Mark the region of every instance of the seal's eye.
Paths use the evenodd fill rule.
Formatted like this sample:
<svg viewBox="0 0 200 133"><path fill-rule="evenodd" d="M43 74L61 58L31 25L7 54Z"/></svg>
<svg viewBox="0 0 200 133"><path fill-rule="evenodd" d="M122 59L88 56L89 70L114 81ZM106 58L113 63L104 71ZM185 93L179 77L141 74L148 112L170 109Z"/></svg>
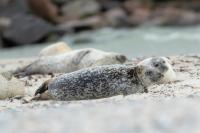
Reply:
<svg viewBox="0 0 200 133"><path fill-rule="evenodd" d="M166 63L163 59L162 63L165 64Z"/></svg>
<svg viewBox="0 0 200 133"><path fill-rule="evenodd" d="M158 63L154 63L154 67L158 67L160 65Z"/></svg>

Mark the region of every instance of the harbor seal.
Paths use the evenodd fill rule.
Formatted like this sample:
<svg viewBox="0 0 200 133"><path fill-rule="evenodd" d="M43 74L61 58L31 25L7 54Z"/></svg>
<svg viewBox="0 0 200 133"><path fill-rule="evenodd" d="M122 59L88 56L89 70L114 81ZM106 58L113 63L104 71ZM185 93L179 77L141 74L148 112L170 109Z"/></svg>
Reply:
<svg viewBox="0 0 200 133"><path fill-rule="evenodd" d="M51 79L43 83L35 92L35 96L45 93L46 91L56 100L64 100L68 101L73 100L83 100L94 99L105 98L118 95L124 95L124 96L132 94L139 92L148 92L147 87L153 84L160 82L164 77L169 68L166 62L163 58L152 58L144 61L135 66L120 64L122 65L110 65L100 66L92 68L88 68L80 70L70 73L59 76L55 79Z"/></svg>
<svg viewBox="0 0 200 133"><path fill-rule="evenodd" d="M38 59L37 60L21 69L15 71L14 74L15 76L22 77L35 74L40 74L59 73L67 73L75 71L83 68L92 67L103 65L116 64L121 64L127 61L127 60L126 56L122 55L122 54L106 52L99 50L91 48L88 48L84 49L76 50L69 52L53 56L45 56Z"/></svg>

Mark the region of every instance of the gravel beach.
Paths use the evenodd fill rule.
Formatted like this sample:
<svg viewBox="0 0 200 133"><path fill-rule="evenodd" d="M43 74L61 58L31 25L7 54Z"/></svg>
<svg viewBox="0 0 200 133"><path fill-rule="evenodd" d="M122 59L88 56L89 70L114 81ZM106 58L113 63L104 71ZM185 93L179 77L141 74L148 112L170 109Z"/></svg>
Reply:
<svg viewBox="0 0 200 133"><path fill-rule="evenodd" d="M200 124L200 106L197 105L200 103L200 55L182 55L178 56L174 56L170 57L172 64L177 75L177 79L175 82L171 83L156 85L149 88L149 93L137 94L130 95L125 97L119 96L103 99L96 100L74 101L67 102L59 101L37 101L29 103L25 103L21 100L4 100L0 101L0 127L2 131L7 133L16 132L20 132L24 133L29 132L35 132L39 133L46 132L80 132L84 133L119 132L131 133L135 132L142 133L150 132L154 133L165 132L178 132L182 133L187 132L199 132L200 128L198 125ZM21 82L26 82L25 86L26 96L24 97L31 97L36 89L40 86L42 82L52 77L52 75L35 75L29 77L21 78ZM30 63L33 59L21 59L17 60L0 60L0 72L2 72L15 69L23 65Z"/></svg>

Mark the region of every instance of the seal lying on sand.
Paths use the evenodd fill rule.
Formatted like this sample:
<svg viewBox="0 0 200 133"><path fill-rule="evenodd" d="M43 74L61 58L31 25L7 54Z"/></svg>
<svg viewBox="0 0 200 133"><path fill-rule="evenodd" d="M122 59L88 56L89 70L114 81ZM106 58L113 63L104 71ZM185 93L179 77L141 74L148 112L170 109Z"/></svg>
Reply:
<svg viewBox="0 0 200 133"><path fill-rule="evenodd" d="M128 60L127 59L126 56L119 54L115 53L111 53L89 48L86 49L76 50L66 53L53 56L45 56L40 58L29 65L25 67L14 72L14 75L17 76L21 76L21 77L30 75L35 74L39 74L58 73L66 73L71 72L84 68L98 66L102 65L117 64L121 64Z"/></svg>
<svg viewBox="0 0 200 133"><path fill-rule="evenodd" d="M136 66L126 65L112 65L100 66L92 68L83 69L78 71L62 75L54 79L50 80L46 82L36 91L35 95L42 94L46 91L56 100L77 100L96 99L109 97L117 95L127 95L139 92L147 92L147 87L155 83L159 82L164 78L166 73L169 69L168 63L166 62L165 58L151 58L140 63Z"/></svg>

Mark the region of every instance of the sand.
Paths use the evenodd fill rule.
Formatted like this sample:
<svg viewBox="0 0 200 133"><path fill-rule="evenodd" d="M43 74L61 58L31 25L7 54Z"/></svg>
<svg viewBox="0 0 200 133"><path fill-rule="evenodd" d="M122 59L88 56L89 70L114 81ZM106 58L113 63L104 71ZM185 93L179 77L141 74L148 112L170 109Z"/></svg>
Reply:
<svg viewBox="0 0 200 133"><path fill-rule="evenodd" d="M122 133L120 132L131 133L136 132L140 133L153 132L151 133L168 132L178 132L182 133L187 132L199 132L200 130L199 123L200 125L200 105L199 107L200 99L200 55L182 55L178 56L169 57L177 74L177 79L175 82L166 84L154 85L149 88L149 93L137 94L130 95L125 97L121 96L117 96L109 98L96 100L72 101L68 102L58 101L37 101L29 103L24 103L23 100L11 100L9 99L0 101L0 127L2 131L7 132L51 132L67 132L98 133L107 132ZM52 77L52 75L35 75L19 79L23 82L26 82L26 97L31 97L36 89L40 86L42 82ZM33 59L21 59L17 60L0 61L0 71L13 70L23 65L30 63Z"/></svg>

